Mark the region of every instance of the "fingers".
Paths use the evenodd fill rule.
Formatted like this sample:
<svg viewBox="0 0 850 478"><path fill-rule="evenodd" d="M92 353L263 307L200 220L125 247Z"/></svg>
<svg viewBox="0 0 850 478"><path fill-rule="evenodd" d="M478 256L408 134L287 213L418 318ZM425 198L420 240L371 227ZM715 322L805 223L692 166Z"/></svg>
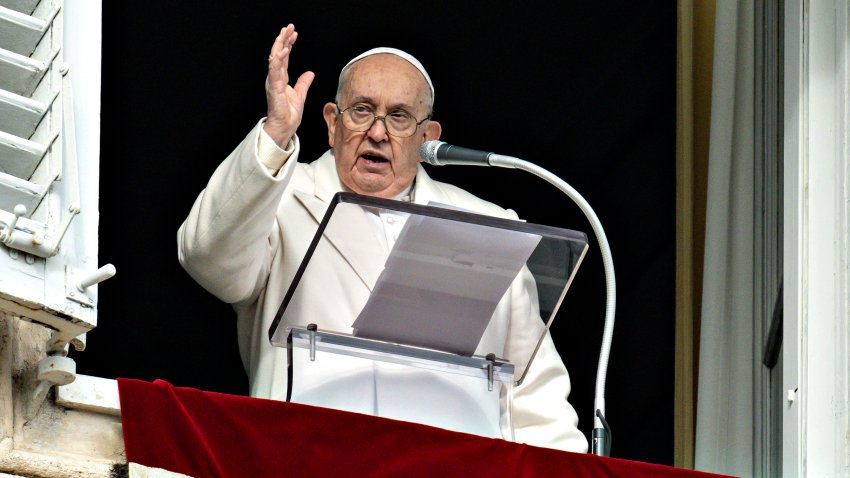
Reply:
<svg viewBox="0 0 850 478"><path fill-rule="evenodd" d="M282 67L288 70L289 64L289 60L292 47L297 39L298 35L297 31L293 31L290 35L288 39L288 44L286 44L281 52Z"/></svg>
<svg viewBox="0 0 850 478"><path fill-rule="evenodd" d="M280 145L284 145L294 133L300 123L307 94L315 76L312 72L305 72L298 79L291 87L288 70L292 48L298 37L294 25L290 24L280 31L273 44L269 56L268 75L266 79L266 95L268 112L264 128L269 135Z"/></svg>
<svg viewBox="0 0 850 478"><path fill-rule="evenodd" d="M290 24L285 27L281 29L272 46L270 53L270 58L276 56L283 48L291 43L290 38L295 31L293 24Z"/></svg>
<svg viewBox="0 0 850 478"><path fill-rule="evenodd" d="M275 92L284 92L289 82L288 70L291 47L298 35L294 28L294 24L290 24L282 28L273 45L269 57L269 62L268 85Z"/></svg>
<svg viewBox="0 0 850 478"><path fill-rule="evenodd" d="M281 66L285 68L288 67L288 54L291 50L291 47L297 38L297 33L294 29L294 24L290 24L283 28L280 32L272 46L269 57L269 68L277 68Z"/></svg>

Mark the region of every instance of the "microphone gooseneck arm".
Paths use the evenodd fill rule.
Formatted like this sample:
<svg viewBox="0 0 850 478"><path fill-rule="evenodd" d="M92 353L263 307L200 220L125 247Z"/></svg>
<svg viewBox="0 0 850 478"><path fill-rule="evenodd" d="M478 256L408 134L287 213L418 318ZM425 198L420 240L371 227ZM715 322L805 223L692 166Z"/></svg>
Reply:
<svg viewBox="0 0 850 478"><path fill-rule="evenodd" d="M501 167L523 170L541 178L559 189L577 204L589 221L599 243L606 280L606 309L602 345L600 351L597 373L594 403L594 425L591 450L594 455L610 456L610 430L605 419L605 388L608 364L615 320L616 298L616 285L612 255L606 235L600 221L586 200L570 185L554 174L532 163L513 157L455 147L439 141L428 141L422 145L420 152L423 160L434 165L458 164ZM458 150L462 150L465 155L459 158L454 155Z"/></svg>

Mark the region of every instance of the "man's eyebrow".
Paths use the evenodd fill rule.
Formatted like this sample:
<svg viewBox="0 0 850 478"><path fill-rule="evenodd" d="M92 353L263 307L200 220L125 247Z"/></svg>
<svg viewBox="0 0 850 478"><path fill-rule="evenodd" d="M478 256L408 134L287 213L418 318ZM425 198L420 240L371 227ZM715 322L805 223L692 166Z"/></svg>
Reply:
<svg viewBox="0 0 850 478"><path fill-rule="evenodd" d="M387 111L399 110L400 109L409 112L416 110L413 106L405 103L397 103L388 106ZM377 106L376 101L372 98L364 96L357 96L352 99L352 104L363 103L368 104L372 106Z"/></svg>
<svg viewBox="0 0 850 478"><path fill-rule="evenodd" d="M356 96L358 97L354 97L351 101L352 104L361 103L366 103L372 105L376 104L375 103L373 99L368 97L362 96Z"/></svg>
<svg viewBox="0 0 850 478"><path fill-rule="evenodd" d="M410 105L403 103L400 103L393 105L387 110L403 110L409 113L414 111L416 109L411 105Z"/></svg>

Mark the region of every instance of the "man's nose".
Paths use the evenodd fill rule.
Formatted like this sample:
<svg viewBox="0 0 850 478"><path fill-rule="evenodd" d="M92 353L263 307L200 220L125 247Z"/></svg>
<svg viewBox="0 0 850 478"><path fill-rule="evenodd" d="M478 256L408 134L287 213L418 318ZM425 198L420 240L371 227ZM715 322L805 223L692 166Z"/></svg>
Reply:
<svg viewBox="0 0 850 478"><path fill-rule="evenodd" d="M371 126L367 132L367 134L372 140L376 142L380 142L388 140L388 132L383 118L376 118Z"/></svg>

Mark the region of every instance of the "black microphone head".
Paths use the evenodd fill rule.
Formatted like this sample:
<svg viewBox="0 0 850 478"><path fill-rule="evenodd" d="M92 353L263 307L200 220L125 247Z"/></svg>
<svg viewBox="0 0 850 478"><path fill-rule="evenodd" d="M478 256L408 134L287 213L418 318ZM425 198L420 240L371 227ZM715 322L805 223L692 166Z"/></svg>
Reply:
<svg viewBox="0 0 850 478"><path fill-rule="evenodd" d="M437 140L430 140L422 144L420 148L420 155L423 161L433 165L442 165L437 158L437 152L438 148L447 143Z"/></svg>

